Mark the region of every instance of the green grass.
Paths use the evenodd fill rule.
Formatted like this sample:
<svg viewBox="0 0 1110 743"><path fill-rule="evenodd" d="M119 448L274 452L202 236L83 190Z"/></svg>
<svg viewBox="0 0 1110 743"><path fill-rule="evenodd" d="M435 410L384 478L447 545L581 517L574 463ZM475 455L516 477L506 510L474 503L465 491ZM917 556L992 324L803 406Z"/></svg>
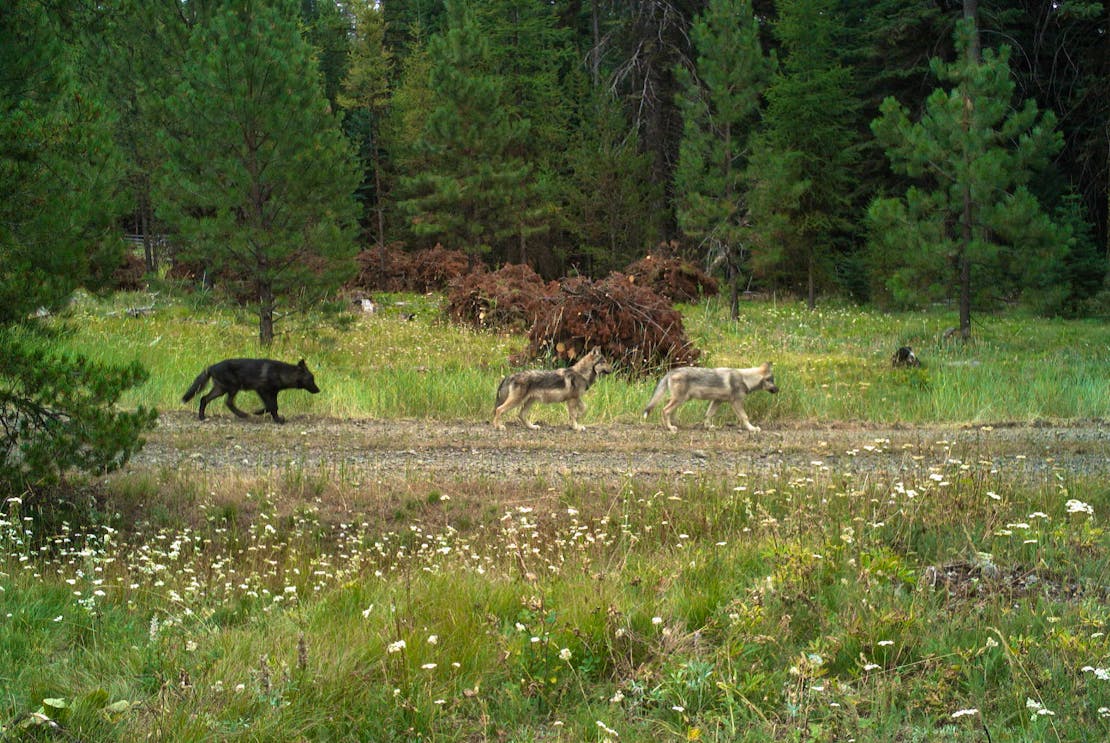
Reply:
<svg viewBox="0 0 1110 743"><path fill-rule="evenodd" d="M606 481L425 480L416 472L368 482L341 469L288 466L251 474L167 469L120 474L99 484L90 523L39 522L18 498L0 505L0 741L629 741L1084 741L1110 738L1110 542L1106 530L1110 486L1098 479L1055 470L1008 472L1014 452L995 450L989 437L910 447L914 465L897 475L852 474L818 462L846 455L832 438L809 466L651 480L616 476ZM754 396L749 407L757 424L804 426L814 421L945 422L1105 417L1107 328L1093 323L985 317L971 345L945 345L935 339L952 321L946 314L892 316L840 307L809 313L797 306L745 305L743 322L734 325L713 302L685 308L689 332L714 366L774 361L783 394ZM285 393L283 411L320 416L486 420L496 383L524 338L458 330L439 321L433 297L389 297L382 315L327 324L318 317L288 318L272 356L309 359L324 394ZM259 354L250 320L224 308L168 301L144 318L120 312L150 299L125 295L105 304L86 299L74 306L60 345L108 361L142 361L153 378L125 402L178 410L180 393L205 364L226 356ZM589 394L591 422L635 421L653 380L606 379ZM927 362L923 372L890 370L889 350L908 341ZM405 322L392 300L417 308L417 321Z"/></svg>
<svg viewBox="0 0 1110 743"><path fill-rule="evenodd" d="M754 419L765 422L864 421L887 423L1035 421L1105 417L1110 411L1106 348L1110 348L1110 325L1094 321L1064 321L1018 316L983 316L970 343L941 340L943 331L955 323L950 312L890 314L838 306L809 311L799 304L743 304L741 321L732 323L720 301L682 307L689 336L704 353L703 366L748 366L771 360L782 392L778 396L754 395L749 403ZM498 380L512 369L508 359L528 347L525 336L463 329L445 322L435 296L397 295L380 297L384 311L374 315L296 315L281 320L273 348L259 350L255 320L241 311L157 297L153 314L129 317L126 308L151 304L149 295L120 295L105 303L82 297L68 313L64 346L98 361L120 363L138 360L151 371L152 380L123 399L125 405L147 404L163 411L196 408L180 403L181 394L203 367L225 357L266 355L290 361L305 357L323 392L316 396L295 392L282 394L283 411L347 418L489 419ZM636 422L656 380L616 377L601 381L590 394L588 420ZM925 363L922 369L892 370L888 361L895 347L910 343ZM678 419L692 424L703 412L691 405L680 410ZM406 321L401 314L416 311L416 321Z"/></svg>

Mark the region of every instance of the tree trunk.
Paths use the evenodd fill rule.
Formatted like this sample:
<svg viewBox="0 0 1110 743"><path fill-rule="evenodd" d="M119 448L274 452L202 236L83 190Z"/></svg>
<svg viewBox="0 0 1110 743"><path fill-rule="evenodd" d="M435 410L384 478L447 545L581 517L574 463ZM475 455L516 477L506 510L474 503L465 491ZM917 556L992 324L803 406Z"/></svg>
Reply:
<svg viewBox="0 0 1110 743"><path fill-rule="evenodd" d="M728 274L728 279L730 286L730 306L731 320L736 321L739 317L739 290L738 288L739 274L730 248L730 252L727 264Z"/></svg>
<svg viewBox="0 0 1110 743"><path fill-rule="evenodd" d="M959 252L959 322L960 334L965 340L970 337L971 281L971 247L974 237L973 213L974 207L969 183L965 183L963 191L963 208L961 222L961 248ZM977 25L977 0L963 0L963 18L971 22L972 27L966 53L971 64L976 66L980 60L980 46ZM965 138L970 136L972 113L975 103L971 98L965 86L964 95L964 124ZM969 169L971 163L966 163Z"/></svg>
<svg viewBox="0 0 1110 743"><path fill-rule="evenodd" d="M373 150L374 153L372 158L373 162L375 191L376 202L375 209L376 212L378 233L377 238L378 245L381 250L384 264L385 231L384 218L384 199L382 194L380 157L376 145Z"/></svg>
<svg viewBox="0 0 1110 743"><path fill-rule="evenodd" d="M272 344L274 337L274 322L273 318L274 302L272 287L269 283L262 283L259 288L259 336L260 344L264 347L268 347Z"/></svg>
<svg viewBox="0 0 1110 743"><path fill-rule="evenodd" d="M600 82L600 59L601 55L600 44L599 9L598 6L600 0L592 0L591 5L591 17L592 43L590 55L591 77L592 86L595 91L599 88Z"/></svg>
<svg viewBox="0 0 1110 743"><path fill-rule="evenodd" d="M807 307L811 311L815 309L815 258L813 250L811 250L808 257L807 277L808 285Z"/></svg>

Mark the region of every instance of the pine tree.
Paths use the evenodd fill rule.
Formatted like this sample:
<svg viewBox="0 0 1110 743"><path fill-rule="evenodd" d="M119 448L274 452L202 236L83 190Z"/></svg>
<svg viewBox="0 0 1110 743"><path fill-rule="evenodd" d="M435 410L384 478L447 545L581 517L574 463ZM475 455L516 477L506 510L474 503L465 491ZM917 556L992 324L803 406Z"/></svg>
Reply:
<svg viewBox="0 0 1110 743"><path fill-rule="evenodd" d="M348 113L348 129L360 146L360 153L366 175L363 188L365 210L374 214L379 247L385 245L385 196L382 133L390 99L389 81L393 68L393 59L384 42L386 29L384 14L378 6L369 4L355 10L355 35L351 45L347 73L338 96L339 105Z"/></svg>
<svg viewBox="0 0 1110 743"><path fill-rule="evenodd" d="M757 268L780 278L789 285L804 290L809 308L815 307L817 284L830 282L837 243L851 228L849 213L854 182L852 167L856 158L856 139L851 125L856 103L851 96L851 70L842 64L840 53L844 28L835 0L781 0L776 31L785 56L784 65L767 90L768 103L764 119L764 131L757 137L749 170L751 185L751 209L758 245L752 256Z"/></svg>
<svg viewBox="0 0 1110 743"><path fill-rule="evenodd" d="M42 2L15 0L0 11L0 136L0 360L0 492L27 496L55 483L72 468L97 474L120 467L141 444L141 433L153 425L154 411L119 412L114 406L124 391L146 380L146 372L136 363L122 369L90 364L84 358L50 353L22 326L31 312L58 308L97 271L116 267L124 245L111 228L122 169L110 136L109 119L96 97L79 86L72 66L73 54Z"/></svg>
<svg viewBox="0 0 1110 743"><path fill-rule="evenodd" d="M494 245L517 233L522 191L526 191L531 183L529 167L513 154L516 143L527 134L527 122L512 118L504 102L504 80L492 69L489 45L469 7L459 0L448 2L448 27L429 41L429 80L434 106L425 123L422 139L427 170L400 180L409 197L399 206L410 215L414 233L441 241L450 247L459 246L474 259L491 252Z"/></svg>
<svg viewBox="0 0 1110 743"><path fill-rule="evenodd" d="M360 179L351 149L327 103L312 50L299 32L295 2L240 0L224 4L210 23L194 32L183 80L169 103L176 123L163 139L172 160L159 179L160 215L177 228L190 256L205 262L218 275L242 277L241 291L257 307L260 343L267 346L274 339L274 311L283 303L312 300L333 289L353 271L353 234L357 208L353 195Z"/></svg>
<svg viewBox="0 0 1110 743"><path fill-rule="evenodd" d="M684 131L676 177L679 226L689 235L701 239L713 263L724 263L731 290L732 319L738 318L738 279L748 235L745 173L749 151L749 137L757 122L761 96L773 71L773 59L764 55L750 0L712 0L704 14L694 21L690 36L697 51L696 76L683 66L677 72L684 91L679 103L684 113Z"/></svg>
<svg viewBox="0 0 1110 743"><path fill-rule="evenodd" d="M955 286L959 299L959 332L969 337L972 306L1020 289L1052 291L1050 276L1056 271L1069 238L1043 211L1027 186L1062 144L1051 112L1040 113L1033 99L1014 107L1014 84L1008 68L1009 49L985 50L980 61L974 20L962 21L957 32L958 60L948 64L934 58L932 67L939 78L953 83L952 89L938 89L930 95L920 120L911 123L907 109L889 97L871 128L885 147L894 169L919 181L901 197L875 199L869 210L873 261L886 278L885 287L897 302L909 304L947 297ZM1041 299L1058 305L1059 300Z"/></svg>
<svg viewBox="0 0 1110 743"><path fill-rule="evenodd" d="M662 187L651 178L651 155L640 151L635 134L620 110L620 105L607 91L600 90L585 96L581 108L582 123L567 155L570 172L568 177L566 213L569 231L573 236L574 252L565 258L588 275L596 276L624 268L652 245L659 232L659 215L651 208L662 197Z"/></svg>

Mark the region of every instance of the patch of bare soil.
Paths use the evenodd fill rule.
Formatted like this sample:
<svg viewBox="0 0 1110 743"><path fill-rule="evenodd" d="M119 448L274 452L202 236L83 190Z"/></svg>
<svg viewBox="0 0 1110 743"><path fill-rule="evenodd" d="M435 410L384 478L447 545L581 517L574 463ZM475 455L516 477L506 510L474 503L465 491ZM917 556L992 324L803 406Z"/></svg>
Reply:
<svg viewBox="0 0 1110 743"><path fill-rule="evenodd" d="M697 425L670 434L655 420L641 424L597 423L578 433L562 423L529 430L513 422L500 432L485 422L470 421L329 419L294 416L282 427L262 418L240 420L225 414L199 422L192 413L164 413L145 445L128 466L130 470L190 468L250 472L292 466L307 469L332 468L381 480L412 476L427 480L486 479L501 481L574 478L613 482L629 477L662 478L681 474L730 475L827 466L835 472L904 476L955 460L970 462L987 460L1011 477L1042 478L1053 471L1092 476L1110 475L1110 425L1101 420L1060 423L959 426L860 425L855 423L768 425L759 433L748 433L735 426L706 430Z"/></svg>

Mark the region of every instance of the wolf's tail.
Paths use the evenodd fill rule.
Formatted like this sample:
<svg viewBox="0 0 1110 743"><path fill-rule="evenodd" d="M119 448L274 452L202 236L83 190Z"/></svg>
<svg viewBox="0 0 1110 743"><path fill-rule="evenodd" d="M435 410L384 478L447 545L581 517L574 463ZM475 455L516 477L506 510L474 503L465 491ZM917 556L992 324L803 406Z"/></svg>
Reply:
<svg viewBox="0 0 1110 743"><path fill-rule="evenodd" d="M669 372L660 379L651 398L643 410L642 417L646 419L656 405L660 402L665 393L671 373Z"/></svg>
<svg viewBox="0 0 1110 743"><path fill-rule="evenodd" d="M508 396L510 386L511 376L510 374L502 379L497 390L495 402L495 409L505 402Z"/></svg>
<svg viewBox="0 0 1110 743"><path fill-rule="evenodd" d="M196 377L192 384L185 393L182 398L182 402L189 402L207 383L210 378L210 373L207 367L201 374Z"/></svg>

